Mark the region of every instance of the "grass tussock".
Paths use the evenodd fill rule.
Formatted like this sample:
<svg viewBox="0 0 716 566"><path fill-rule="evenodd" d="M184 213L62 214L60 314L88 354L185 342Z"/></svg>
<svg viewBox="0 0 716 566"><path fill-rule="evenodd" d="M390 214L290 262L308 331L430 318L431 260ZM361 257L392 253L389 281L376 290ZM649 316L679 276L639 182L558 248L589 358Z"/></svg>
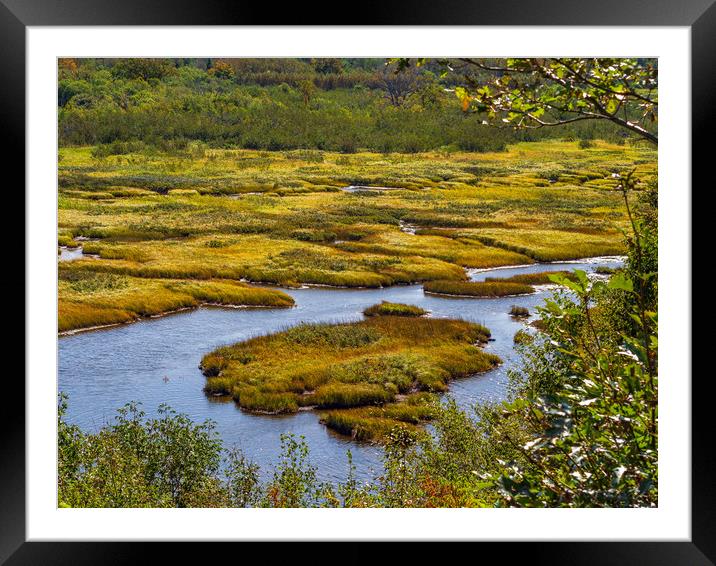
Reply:
<svg viewBox="0 0 716 566"><path fill-rule="evenodd" d="M394 316L415 317L419 317L427 314L427 311L417 306L398 303L394 303L383 301L382 303L371 306L364 310L363 313L366 316Z"/></svg>
<svg viewBox="0 0 716 566"><path fill-rule="evenodd" d="M350 436L353 440L380 442L385 440L390 432L397 426L405 427L415 432L419 430L418 425L430 421L436 414L436 397L429 393L415 393L405 397L400 403L387 403L381 406L355 408L344 410L334 410L321 413L320 421L333 431L343 435Z"/></svg>
<svg viewBox="0 0 716 566"><path fill-rule="evenodd" d="M489 370L500 363L499 357L482 351L480 345L489 339L489 330L481 325L459 320L393 316L374 316L360 322L336 324L304 324L273 334L222 347L204 356L200 365L207 378L205 390L208 394L231 395L240 407L248 411L270 413L294 413L301 407L331 410L330 422L339 422L337 414L348 410L390 407L386 412L351 413L354 417L388 419L415 424L416 420L407 416L409 412L426 414L424 410L402 408L410 400L417 404L416 391L437 392L446 390L450 380Z"/></svg>
<svg viewBox="0 0 716 566"><path fill-rule="evenodd" d="M560 275L570 280L575 281L577 280L576 276L573 271L561 270L563 271L549 271L536 273L518 274L507 278L489 277L485 279L485 281L492 282L505 282L522 283L532 285L554 284L550 277L552 275Z"/></svg>
<svg viewBox="0 0 716 566"><path fill-rule="evenodd" d="M64 235L60 234L62 235L58 235L58 246L62 246L70 248L77 248L80 244L75 241L71 235Z"/></svg>
<svg viewBox="0 0 716 566"><path fill-rule="evenodd" d="M442 280L425 282L423 287L425 292L444 295L472 297L499 297L533 293L535 289L530 285L522 283L503 281L465 282Z"/></svg>
<svg viewBox="0 0 716 566"><path fill-rule="evenodd" d="M510 309L509 314L513 317L518 318L522 318L529 317L530 313L528 308L516 305L512 305Z"/></svg>
<svg viewBox="0 0 716 566"><path fill-rule="evenodd" d="M521 345L528 344L534 341L533 335L526 330L520 329L515 334L513 340L515 344L519 344Z"/></svg>

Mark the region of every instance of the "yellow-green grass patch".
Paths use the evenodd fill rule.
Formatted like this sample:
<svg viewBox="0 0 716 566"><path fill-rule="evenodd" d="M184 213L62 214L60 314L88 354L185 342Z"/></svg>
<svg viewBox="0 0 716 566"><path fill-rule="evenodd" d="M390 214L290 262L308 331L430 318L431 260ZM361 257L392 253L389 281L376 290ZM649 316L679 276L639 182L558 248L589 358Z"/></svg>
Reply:
<svg viewBox="0 0 716 566"><path fill-rule="evenodd" d="M135 277L77 269L69 269L62 267L59 272L58 291L58 330L62 332L84 328L127 322L148 316L153 316L206 304L230 306L263 307L288 307L294 304L293 298L279 290L254 287L244 283L232 281L161 280Z"/></svg>
<svg viewBox="0 0 716 566"><path fill-rule="evenodd" d="M561 276L573 281L578 280L576 275L573 271L560 270L556 271L550 271L534 273L518 274L505 278L491 277L484 278L486 282L499 282L522 283L532 285L537 285L552 284L553 282L550 276Z"/></svg>
<svg viewBox="0 0 716 566"><path fill-rule="evenodd" d="M363 312L365 316L395 316L418 317L425 315L427 311L414 305L410 305L399 303L395 303L385 301L367 308Z"/></svg>
<svg viewBox="0 0 716 566"><path fill-rule="evenodd" d="M534 288L530 285L521 283L502 281L470 282L465 282L445 280L427 281L423 287L424 291L429 293L454 296L471 297L499 297L534 293Z"/></svg>
<svg viewBox="0 0 716 566"><path fill-rule="evenodd" d="M416 391L446 391L449 380L489 370L501 362L497 356L484 352L479 345L489 339L489 330L478 324L451 319L411 318L396 316L375 316L359 322L335 324L302 324L274 334L259 337L220 348L204 356L200 365L207 378L205 389L208 394L231 395L241 408L251 411L274 413L292 413L303 407L321 409L342 409L380 406L401 401L403 396Z"/></svg>
<svg viewBox="0 0 716 566"><path fill-rule="evenodd" d="M416 432L421 431L417 426L431 420L436 415L436 395L429 393L421 392L407 395L396 403L387 403L381 406L373 406L321 412L320 421L330 429L340 434L348 436L357 441L372 441L379 442L384 441L396 426L406 427Z"/></svg>

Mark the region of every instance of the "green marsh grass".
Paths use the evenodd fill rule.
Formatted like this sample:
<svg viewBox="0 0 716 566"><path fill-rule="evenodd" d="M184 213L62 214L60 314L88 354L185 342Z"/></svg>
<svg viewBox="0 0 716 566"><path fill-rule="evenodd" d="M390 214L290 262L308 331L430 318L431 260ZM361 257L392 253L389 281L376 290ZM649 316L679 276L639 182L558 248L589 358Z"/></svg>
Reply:
<svg viewBox="0 0 716 566"><path fill-rule="evenodd" d="M515 344L528 344L534 341L534 338L532 334L524 329L519 329L515 334L513 340Z"/></svg>
<svg viewBox="0 0 716 566"><path fill-rule="evenodd" d="M363 313L366 316L395 316L418 317L425 315L427 311L417 306L398 303L394 303L383 301L382 303L371 306L364 310Z"/></svg>
<svg viewBox="0 0 716 566"><path fill-rule="evenodd" d="M260 307L293 307L293 298L279 290L254 287L237 281L201 281L136 278L122 275L63 267L59 271L58 328L60 332L133 321L142 317L159 315L177 310L205 305Z"/></svg>
<svg viewBox="0 0 716 566"><path fill-rule="evenodd" d="M534 288L530 285L521 283L502 281L466 282L445 280L427 281L423 287L424 291L428 293L457 296L478 297L499 297L534 293Z"/></svg>
<svg viewBox="0 0 716 566"><path fill-rule="evenodd" d="M96 239L82 243L85 253L100 256L69 262L61 269L125 277L132 282L129 289L99 292L60 282L60 328L69 329L120 322L206 302L286 306L274 296L237 297L239 287L225 286L242 281L288 287L307 285L367 288L442 280L468 284L464 268L484 268L625 252L621 229L628 224L623 204L610 174L635 168L644 183L657 177L656 151L595 141L590 150L580 150L575 142L552 140L514 144L499 152L472 153L459 151L406 154L357 151L350 155L318 150L262 151L187 146L179 151L169 145L163 150L130 144L121 148L61 147L58 174L58 245L76 245L79 237ZM346 185L401 187L406 190L345 192ZM414 235L400 230L407 222L417 227ZM210 282L221 282L222 288L206 286Z"/></svg>
<svg viewBox="0 0 716 566"><path fill-rule="evenodd" d="M416 424L427 412L425 408L409 406L425 400L430 392L445 391L450 380L490 370L501 362L498 356L484 352L480 346L490 337L489 330L481 325L460 320L381 315L371 317L359 322L334 324L303 324L275 333L220 348L204 356L200 365L207 378L205 392L214 395L230 395L243 410L264 413L292 413L300 408L330 410L330 422L338 422L341 411L373 408L377 411L349 413L354 417L390 420ZM333 428L341 432L337 423Z"/></svg>
<svg viewBox="0 0 716 566"><path fill-rule="evenodd" d="M520 283L534 285L553 284L553 282L550 278L551 275L560 275L570 280L575 281L577 280L576 276L573 271L566 271L549 271L536 273L518 274L506 278L492 277L487 277L484 281L491 282L503 282Z"/></svg>
<svg viewBox="0 0 716 566"><path fill-rule="evenodd" d="M67 235L60 234L58 237L58 246L64 246L70 248L74 248L79 247L79 243L75 241L71 235Z"/></svg>

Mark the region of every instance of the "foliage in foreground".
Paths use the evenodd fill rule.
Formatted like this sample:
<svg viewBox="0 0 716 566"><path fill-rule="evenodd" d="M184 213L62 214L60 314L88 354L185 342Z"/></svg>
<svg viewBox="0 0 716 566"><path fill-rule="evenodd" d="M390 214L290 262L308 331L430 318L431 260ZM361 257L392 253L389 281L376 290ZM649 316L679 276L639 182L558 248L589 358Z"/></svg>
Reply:
<svg viewBox="0 0 716 566"><path fill-rule="evenodd" d="M627 131L657 145L658 85L658 68L656 60L620 58L511 58L493 62L472 58L459 59L465 72L462 85L454 89L464 109L487 114L491 120L509 124L518 129L538 129L577 123L584 121L608 121ZM492 74L489 81L478 80L471 72L475 69ZM410 68L410 59L398 59L399 68ZM451 70L458 65L443 60L442 65ZM426 64L424 59L418 59L418 65Z"/></svg>
<svg viewBox="0 0 716 566"><path fill-rule="evenodd" d="M497 481L505 505L530 506L571 506L648 507L657 505L658 451L658 417L657 234L655 186L641 196L641 208L634 211L627 198L634 185L630 175L621 180L621 187L632 227L628 240L629 252L625 269L612 275L609 281L590 281L584 272L576 271L577 281L570 281L558 275L553 278L571 291L571 296L558 294L541 309L545 338L525 347L527 361L521 376L517 376L517 392L514 401L493 412L492 417L497 423L504 419L519 419L528 435L526 439L512 438L508 432L501 436L514 447L514 456L506 461Z"/></svg>

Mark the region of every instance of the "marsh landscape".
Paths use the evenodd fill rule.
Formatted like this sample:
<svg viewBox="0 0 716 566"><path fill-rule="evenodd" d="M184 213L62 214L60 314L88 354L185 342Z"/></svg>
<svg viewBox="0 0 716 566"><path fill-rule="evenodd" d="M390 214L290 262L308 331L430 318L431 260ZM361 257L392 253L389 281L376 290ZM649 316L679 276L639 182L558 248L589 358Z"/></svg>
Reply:
<svg viewBox="0 0 716 566"><path fill-rule="evenodd" d="M497 129L483 122L490 109L466 109L459 73L440 73L441 64L377 60L69 60L60 60L58 184L58 275L60 506L344 506L647 505L655 504L656 362L656 145L614 122L582 121L538 129ZM586 457L590 449L628 434L639 450L628 458L609 447L607 463ZM619 68L641 80L651 62L638 61ZM647 98L646 87L627 83L622 96ZM468 64L470 80L489 80L489 69ZM610 422L608 438L588 436ZM545 409L557 401L564 415Z"/></svg>

